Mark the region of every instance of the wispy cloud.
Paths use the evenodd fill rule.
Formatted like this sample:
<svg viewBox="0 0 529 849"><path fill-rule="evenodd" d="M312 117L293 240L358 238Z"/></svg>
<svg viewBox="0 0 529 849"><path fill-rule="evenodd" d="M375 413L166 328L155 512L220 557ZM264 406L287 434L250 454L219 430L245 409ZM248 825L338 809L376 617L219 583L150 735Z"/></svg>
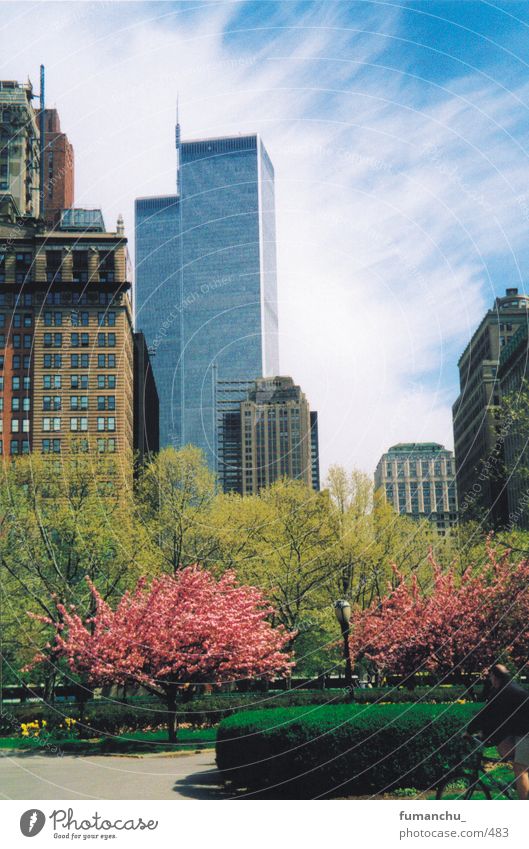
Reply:
<svg viewBox="0 0 529 849"><path fill-rule="evenodd" d="M38 4L27 7L4 4L0 33L1 73L4 78L36 75L39 61L46 62L49 100L55 103L76 150L78 205L102 205L109 223L122 211L132 237L134 196L173 191L175 180L173 133L176 94L179 89L184 138L259 130L276 168L281 346L282 371L294 375L320 413L323 463L340 462L372 470L380 453L394 441L422 439L452 443L450 406L457 393L456 359L495 293L507 285L522 285L527 257L526 239L529 202L524 189L527 170L527 86L515 80L509 89L495 80L495 72L465 60L449 80L414 73L412 31L401 9L377 4L170 4ZM433 68L442 52L433 40L429 56Z"/></svg>

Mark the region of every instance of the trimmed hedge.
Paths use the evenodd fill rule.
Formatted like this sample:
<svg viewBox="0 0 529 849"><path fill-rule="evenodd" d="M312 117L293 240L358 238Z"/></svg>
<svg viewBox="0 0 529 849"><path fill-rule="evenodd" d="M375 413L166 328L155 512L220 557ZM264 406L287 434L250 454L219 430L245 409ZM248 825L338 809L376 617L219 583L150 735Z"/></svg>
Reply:
<svg viewBox="0 0 529 849"><path fill-rule="evenodd" d="M350 696L343 690L291 690L278 692L223 694L199 697L179 706L179 721L197 727L217 725L221 720L242 710L337 704L350 702ZM104 734L119 734L125 732L165 726L165 710L162 701L141 700L124 703L98 699L87 702L85 707L82 734L86 737L98 737ZM0 735L7 736L17 732L20 724L38 720L46 720L50 731L64 723L64 717L68 716L80 721L80 710L77 704L69 702L57 702L54 706L39 702L12 705L6 703L0 716ZM448 702L466 697L466 689L461 686L427 688L423 687L410 690L403 688L354 689L355 703L360 704L389 701L393 703L426 702Z"/></svg>
<svg viewBox="0 0 529 849"><path fill-rule="evenodd" d="M460 734L478 708L471 704L388 704L384 705L339 705L306 710L299 708L245 712L224 720L219 727L217 737L217 764L226 778L239 788L270 793L288 798L308 798L324 795L368 795L405 787L430 788L459 763L469 757L469 746Z"/></svg>

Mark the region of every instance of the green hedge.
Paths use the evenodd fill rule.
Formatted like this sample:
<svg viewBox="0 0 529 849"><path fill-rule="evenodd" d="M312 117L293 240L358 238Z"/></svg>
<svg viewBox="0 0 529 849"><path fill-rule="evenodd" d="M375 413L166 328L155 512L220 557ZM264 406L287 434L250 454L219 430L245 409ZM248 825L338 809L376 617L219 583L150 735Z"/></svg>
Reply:
<svg viewBox="0 0 529 849"><path fill-rule="evenodd" d="M242 710L302 706L337 704L349 702L350 696L343 690L292 690L269 693L223 694L200 697L179 706L179 721L196 727L217 725L221 720ZM122 703L100 699L87 702L82 734L87 737L98 737L104 734L119 734L123 732L155 728L165 725L164 707L161 701L140 700ZM80 720L80 710L77 704L66 702L59 702L52 706L39 701L14 705L6 704L0 718L0 735L8 736L18 731L19 724L36 720L46 720L50 731L63 723L65 715ZM411 691L404 688L355 689L355 700L359 705L380 701L403 702L446 702L464 698L465 690L462 686L453 687L417 688Z"/></svg>
<svg viewBox="0 0 529 849"><path fill-rule="evenodd" d="M231 780L236 787L277 794L287 798L307 798L323 795L368 795L402 787L429 788L458 763L468 757L469 747L460 734L478 707L471 704L415 704L389 705L340 705L307 709L298 708L244 712L226 719L219 726L217 737L217 763L227 780Z"/></svg>

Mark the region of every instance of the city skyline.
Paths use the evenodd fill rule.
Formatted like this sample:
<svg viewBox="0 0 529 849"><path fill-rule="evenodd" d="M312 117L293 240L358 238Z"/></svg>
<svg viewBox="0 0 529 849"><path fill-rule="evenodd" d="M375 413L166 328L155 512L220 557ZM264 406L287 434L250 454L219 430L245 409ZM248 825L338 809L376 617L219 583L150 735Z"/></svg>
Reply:
<svg viewBox="0 0 529 849"><path fill-rule="evenodd" d="M525 110L525 69L505 59L518 42L515 18L523 14L516 5L513 21L496 11L468 4L444 10L442 26L432 15L401 7L380 13L374 4L312 4L267 4L266 22L255 4L221 4L193 12L188 4L124 4L106 4L96 16L85 4L59 9L45 3L30 11L5 4L0 40L5 46L1 77L38 80L38 61L47 64L49 107L59 107L62 125L75 147L79 206L102 206L109 221L124 212L127 235L132 236L134 196L161 193L174 184L174 147L171 139L177 89L180 93L180 112L187 137L260 132L276 166L281 372L294 375L319 411L323 478L331 461L372 471L380 451L393 442L434 440L452 447L450 407L457 395L457 361L492 298L511 284L523 290L527 206L523 190Z"/></svg>

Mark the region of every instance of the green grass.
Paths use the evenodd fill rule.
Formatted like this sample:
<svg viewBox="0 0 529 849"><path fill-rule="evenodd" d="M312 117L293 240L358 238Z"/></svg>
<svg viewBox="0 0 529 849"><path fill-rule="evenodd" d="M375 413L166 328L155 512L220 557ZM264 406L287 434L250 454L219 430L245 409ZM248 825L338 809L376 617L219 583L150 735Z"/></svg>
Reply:
<svg viewBox="0 0 529 849"><path fill-rule="evenodd" d="M178 740L176 744L169 743L167 739L167 732L163 730L147 732L137 731L124 734L115 737L107 736L92 740L84 740L76 738L62 739L56 739L51 736L40 736L36 738L8 737L0 738L0 749L20 749L46 752L55 749L64 752L97 754L110 752L123 753L134 753L178 751L193 751L214 746L217 731L215 727L200 729L180 729L178 733Z"/></svg>

